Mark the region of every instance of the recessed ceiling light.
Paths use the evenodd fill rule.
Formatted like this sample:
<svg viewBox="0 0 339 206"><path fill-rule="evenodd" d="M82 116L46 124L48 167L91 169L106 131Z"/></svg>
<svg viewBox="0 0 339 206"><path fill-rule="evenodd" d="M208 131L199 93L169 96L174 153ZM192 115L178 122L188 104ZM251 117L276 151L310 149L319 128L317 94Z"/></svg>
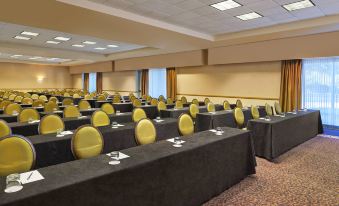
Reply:
<svg viewBox="0 0 339 206"><path fill-rule="evenodd" d="M9 57L15 58L22 57L24 55L13 55Z"/></svg>
<svg viewBox="0 0 339 206"><path fill-rule="evenodd" d="M55 41L46 41L46 43L51 44L59 44L61 42Z"/></svg>
<svg viewBox="0 0 339 206"><path fill-rule="evenodd" d="M84 45L78 44L74 44L71 46L76 47L84 47Z"/></svg>
<svg viewBox="0 0 339 206"><path fill-rule="evenodd" d="M29 40L32 38L21 36L16 36L13 38L20 40Z"/></svg>
<svg viewBox="0 0 339 206"><path fill-rule="evenodd" d="M54 38L56 40L63 41L67 41L71 39L72 38L67 37L63 37L59 36Z"/></svg>
<svg viewBox="0 0 339 206"><path fill-rule="evenodd" d="M47 58L48 61L53 61L60 60L60 58Z"/></svg>
<svg viewBox="0 0 339 206"><path fill-rule="evenodd" d="M85 41L82 43L92 45L96 44L96 42L89 41Z"/></svg>
<svg viewBox="0 0 339 206"><path fill-rule="evenodd" d="M242 5L232 0L228 0L224 1L217 3L209 5L219 10L223 11L234 8L242 6Z"/></svg>
<svg viewBox="0 0 339 206"><path fill-rule="evenodd" d="M291 11L302 9L315 6L310 0L305 0L297 2L284 5L283 6L286 10Z"/></svg>
<svg viewBox="0 0 339 206"><path fill-rule="evenodd" d="M41 59L42 57L37 56L35 57L31 57L28 59L32 60Z"/></svg>
<svg viewBox="0 0 339 206"><path fill-rule="evenodd" d="M99 50L103 50L107 49L102 47L98 47L93 49Z"/></svg>
<svg viewBox="0 0 339 206"><path fill-rule="evenodd" d="M237 16L236 17L240 19L245 21L248 20L254 19L262 17L261 15L255 12L250 12L252 13L249 13Z"/></svg>
<svg viewBox="0 0 339 206"><path fill-rule="evenodd" d="M20 33L23 35L33 36L37 36L40 34L38 33L26 31L24 31Z"/></svg>
<svg viewBox="0 0 339 206"><path fill-rule="evenodd" d="M116 45L107 45L107 47L115 48L119 46Z"/></svg>

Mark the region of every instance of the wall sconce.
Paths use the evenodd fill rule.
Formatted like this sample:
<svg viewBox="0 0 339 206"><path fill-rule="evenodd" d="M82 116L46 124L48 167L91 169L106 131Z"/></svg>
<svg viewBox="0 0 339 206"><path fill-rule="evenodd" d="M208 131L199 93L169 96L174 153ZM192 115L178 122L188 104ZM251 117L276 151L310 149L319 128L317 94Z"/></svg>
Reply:
<svg viewBox="0 0 339 206"><path fill-rule="evenodd" d="M42 83L45 77L43 76L38 76L37 78L37 82L40 83Z"/></svg>

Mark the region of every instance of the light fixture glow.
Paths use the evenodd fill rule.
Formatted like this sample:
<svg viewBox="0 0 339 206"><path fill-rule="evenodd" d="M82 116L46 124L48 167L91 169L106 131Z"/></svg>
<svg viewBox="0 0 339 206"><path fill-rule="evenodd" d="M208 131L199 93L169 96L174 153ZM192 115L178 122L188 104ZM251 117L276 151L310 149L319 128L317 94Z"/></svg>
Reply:
<svg viewBox="0 0 339 206"><path fill-rule="evenodd" d="M110 44L112 45L107 45L107 47L114 48L118 47L119 46L115 45Z"/></svg>
<svg viewBox="0 0 339 206"><path fill-rule="evenodd" d="M96 44L96 42L90 41L84 41L83 44L87 44L92 45Z"/></svg>
<svg viewBox="0 0 339 206"><path fill-rule="evenodd" d="M55 41L46 41L46 43L51 44L59 44L61 42Z"/></svg>
<svg viewBox="0 0 339 206"><path fill-rule="evenodd" d="M13 55L9 57L15 58L22 57L24 55Z"/></svg>
<svg viewBox="0 0 339 206"><path fill-rule="evenodd" d="M302 9L315 6L310 0L304 0L302 1L296 2L284 5L283 6L286 10L291 11Z"/></svg>
<svg viewBox="0 0 339 206"><path fill-rule="evenodd" d="M221 11L223 11L234 8L242 6L242 5L232 0L225 0L227 1L218 2L220 3L211 4L210 6L215 8Z"/></svg>
<svg viewBox="0 0 339 206"><path fill-rule="evenodd" d="M102 47L98 47L93 49L99 50L103 50L107 49Z"/></svg>
<svg viewBox="0 0 339 206"><path fill-rule="evenodd" d="M21 36L16 36L13 38L20 40L29 40L32 38Z"/></svg>
<svg viewBox="0 0 339 206"><path fill-rule="evenodd" d="M238 18L245 21L254 19L259 18L263 17L259 14L255 12L250 12L252 13L242 14L244 15L235 16Z"/></svg>
<svg viewBox="0 0 339 206"><path fill-rule="evenodd" d="M74 44L71 46L75 47L79 47L80 49L80 47L84 47L84 45L78 44Z"/></svg>
<svg viewBox="0 0 339 206"><path fill-rule="evenodd" d="M72 38L67 37L63 37L59 36L54 38L56 40L63 41L67 41L71 39Z"/></svg>
<svg viewBox="0 0 339 206"><path fill-rule="evenodd" d="M43 58L41 57L37 56L36 57L32 57L28 58L31 60L35 60Z"/></svg>
<svg viewBox="0 0 339 206"><path fill-rule="evenodd" d="M22 35L34 36L38 36L39 34L40 33L26 31L21 32Z"/></svg>

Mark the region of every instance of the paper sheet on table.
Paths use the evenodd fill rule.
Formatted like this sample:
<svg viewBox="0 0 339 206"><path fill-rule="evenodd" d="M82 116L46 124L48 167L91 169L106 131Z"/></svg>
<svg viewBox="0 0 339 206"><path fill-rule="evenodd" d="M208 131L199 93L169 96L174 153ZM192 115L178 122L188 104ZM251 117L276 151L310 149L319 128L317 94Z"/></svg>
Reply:
<svg viewBox="0 0 339 206"><path fill-rule="evenodd" d="M65 131L61 132L62 135L66 135L73 134L73 132L71 131Z"/></svg>
<svg viewBox="0 0 339 206"><path fill-rule="evenodd" d="M214 129L212 129L208 131L214 132L218 132Z"/></svg>
<svg viewBox="0 0 339 206"><path fill-rule="evenodd" d="M34 120L30 122L27 123L31 124L40 122L40 120Z"/></svg>
<svg viewBox="0 0 339 206"><path fill-rule="evenodd" d="M23 173L20 174L20 180L22 184L25 184L41 180L45 179L44 178L40 173L38 170L33 170L35 171L31 171Z"/></svg>
<svg viewBox="0 0 339 206"><path fill-rule="evenodd" d="M79 116L78 119L86 118L88 116Z"/></svg>
<svg viewBox="0 0 339 206"><path fill-rule="evenodd" d="M155 119L154 121L158 123L165 121L161 119L160 120Z"/></svg>
<svg viewBox="0 0 339 206"><path fill-rule="evenodd" d="M122 127L126 125L119 124L115 125L118 127Z"/></svg>
<svg viewBox="0 0 339 206"><path fill-rule="evenodd" d="M114 158L115 160L119 160L131 157L123 153L119 152L119 158ZM105 155L107 155L107 156L111 157L111 154L109 153Z"/></svg>
<svg viewBox="0 0 339 206"><path fill-rule="evenodd" d="M171 139L167 139L168 142L175 143L174 140L174 138L169 138ZM186 142L182 140L181 139L180 144L184 143Z"/></svg>
<svg viewBox="0 0 339 206"><path fill-rule="evenodd" d="M121 113L116 113L116 115L122 115L124 113L119 112Z"/></svg>
<svg viewBox="0 0 339 206"><path fill-rule="evenodd" d="M216 114L216 112L208 112L211 114Z"/></svg>

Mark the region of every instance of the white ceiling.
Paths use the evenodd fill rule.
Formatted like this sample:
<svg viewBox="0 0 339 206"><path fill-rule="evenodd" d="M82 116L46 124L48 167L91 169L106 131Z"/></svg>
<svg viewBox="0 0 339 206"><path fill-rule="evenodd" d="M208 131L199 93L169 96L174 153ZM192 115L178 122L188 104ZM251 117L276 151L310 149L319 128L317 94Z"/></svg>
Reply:
<svg viewBox="0 0 339 206"><path fill-rule="evenodd" d="M89 0L89 1L117 9L120 9L129 12L183 27L199 32L211 35L217 35L227 33L236 32L286 23L325 16L339 14L339 0L311 0L316 6L304 9L289 12L282 7L282 5L299 1L300 0L234 0L243 6L224 11L220 11L210 6L211 4L223 1L224 0ZM236 16L252 12L254 11L264 16L257 19L247 21L243 21L235 17Z"/></svg>

